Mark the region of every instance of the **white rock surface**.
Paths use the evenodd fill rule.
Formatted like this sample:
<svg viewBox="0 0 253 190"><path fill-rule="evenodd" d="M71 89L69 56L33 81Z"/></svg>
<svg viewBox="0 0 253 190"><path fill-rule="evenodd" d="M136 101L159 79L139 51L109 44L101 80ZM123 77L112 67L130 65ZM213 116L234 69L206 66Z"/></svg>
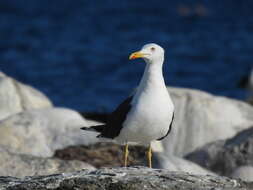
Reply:
<svg viewBox="0 0 253 190"><path fill-rule="evenodd" d="M216 174L200 166L199 165L185 159L174 156L169 154L165 154L162 145L161 141L154 141L153 143L152 141L153 160L153 167L156 168L162 169L166 169L170 171L181 171L188 172L192 174L201 175L216 175Z"/></svg>
<svg viewBox="0 0 253 190"><path fill-rule="evenodd" d="M217 175L210 171L209 171L194 163L178 157L170 155L166 155L162 153L156 153L155 151L153 158L154 156L154 167L157 168L162 169L166 169L170 171L182 171L187 172L192 174L201 175Z"/></svg>
<svg viewBox="0 0 253 190"><path fill-rule="evenodd" d="M29 155L20 154L12 153L2 148L0 148L0 176L6 176L21 177L37 175L48 175L58 173L72 172L77 170L84 169L88 169L92 170L96 168L86 163L79 161L66 161L53 158L44 158L36 157Z"/></svg>
<svg viewBox="0 0 253 190"><path fill-rule="evenodd" d="M249 166L242 166L238 168L232 173L231 177L234 178L239 178L245 181L248 181L253 182L253 166L247 165Z"/></svg>
<svg viewBox="0 0 253 190"><path fill-rule="evenodd" d="M11 78L0 72L0 120L9 116L16 113L26 110L42 108L52 107L52 103L51 102L45 95L40 92L29 86L16 81L16 80Z"/></svg>
<svg viewBox="0 0 253 190"><path fill-rule="evenodd" d="M0 121L0 145L4 147L12 152L19 153L30 154L35 156L48 157L53 155L55 150L64 148L71 145L78 145L82 144L86 145L97 142L96 135L95 133L80 130L80 127L88 126L86 120L78 113L72 110L61 108L49 108L45 109L29 110L14 115Z"/></svg>
<svg viewBox="0 0 253 190"><path fill-rule="evenodd" d="M175 118L171 133L162 141L164 146L164 151L169 154L173 154L181 157L186 154L203 145L213 141L230 138L240 131L253 125L253 107L243 102L223 97L211 95L202 91L178 88L169 88L175 107Z"/></svg>

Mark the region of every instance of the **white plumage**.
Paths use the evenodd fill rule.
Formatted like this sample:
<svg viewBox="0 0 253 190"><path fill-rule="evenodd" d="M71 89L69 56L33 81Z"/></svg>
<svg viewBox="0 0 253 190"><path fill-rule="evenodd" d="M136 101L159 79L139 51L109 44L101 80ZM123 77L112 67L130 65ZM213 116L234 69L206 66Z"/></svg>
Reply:
<svg viewBox="0 0 253 190"><path fill-rule="evenodd" d="M168 92L164 81L162 68L164 59L164 50L159 46L155 44L149 44L144 46L140 53L148 56L143 59L146 61L146 67L142 78L136 93L133 98L131 104L132 106L130 111L127 115L126 119L123 124L123 127L118 137L115 138L115 140L121 143L132 143L130 142L139 143L145 145L149 145L150 141L156 140L166 135L169 129L173 114L174 110L174 106Z"/></svg>

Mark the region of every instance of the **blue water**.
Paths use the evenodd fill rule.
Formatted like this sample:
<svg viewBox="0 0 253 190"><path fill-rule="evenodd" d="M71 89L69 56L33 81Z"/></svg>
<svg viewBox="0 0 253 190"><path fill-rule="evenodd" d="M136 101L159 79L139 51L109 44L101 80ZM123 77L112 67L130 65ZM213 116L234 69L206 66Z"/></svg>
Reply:
<svg viewBox="0 0 253 190"><path fill-rule="evenodd" d="M151 42L158 43L166 49L166 62L164 66L164 72L166 83L171 86L184 87L199 89L218 95L222 95L243 100L247 95L245 90L238 88L237 84L241 77L247 74L252 65L253 39L253 1L249 0L240 1L236 0L189 0L185 1L149 0L143 1L131 0L119 1L111 0L103 1L73 0L13 0L9 1L0 1L0 69L7 74L44 92L53 102L57 106L69 107L81 111L110 111L136 87L141 77L144 67L143 60L129 61L128 57L130 53L139 49L145 44Z"/></svg>

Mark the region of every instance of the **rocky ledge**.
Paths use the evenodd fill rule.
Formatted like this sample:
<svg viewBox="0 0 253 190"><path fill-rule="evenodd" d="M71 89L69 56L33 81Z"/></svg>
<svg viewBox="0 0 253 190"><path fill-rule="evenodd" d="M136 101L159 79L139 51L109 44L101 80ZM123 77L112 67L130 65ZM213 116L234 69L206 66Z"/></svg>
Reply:
<svg viewBox="0 0 253 190"><path fill-rule="evenodd" d="M221 177L198 175L194 175L183 172L173 172L166 170L143 168L145 167L132 167L130 168L105 168L97 170L82 170L77 172L71 173L56 174L54 175L19 178L9 177L0 177L0 189L3 190L8 189L15 190L19 189L26 190L42 190L40 189L61 190L71 189L80 190L99 190L103 189L124 190L149 190L149 189L184 190L216 190L214 189L244 190L253 189L253 183L248 183L240 180L236 180L225 177Z"/></svg>

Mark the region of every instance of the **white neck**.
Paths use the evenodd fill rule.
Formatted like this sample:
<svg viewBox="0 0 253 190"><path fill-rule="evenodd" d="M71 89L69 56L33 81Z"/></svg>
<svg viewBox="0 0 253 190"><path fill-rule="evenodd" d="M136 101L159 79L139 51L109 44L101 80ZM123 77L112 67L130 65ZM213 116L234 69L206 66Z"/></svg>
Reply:
<svg viewBox="0 0 253 190"><path fill-rule="evenodd" d="M141 92L152 88L152 90L160 89L165 87L165 83L164 81L162 68L163 62L163 60L158 61L160 62L155 62L151 63L147 62L146 65L144 73L138 88L136 95L139 96Z"/></svg>

